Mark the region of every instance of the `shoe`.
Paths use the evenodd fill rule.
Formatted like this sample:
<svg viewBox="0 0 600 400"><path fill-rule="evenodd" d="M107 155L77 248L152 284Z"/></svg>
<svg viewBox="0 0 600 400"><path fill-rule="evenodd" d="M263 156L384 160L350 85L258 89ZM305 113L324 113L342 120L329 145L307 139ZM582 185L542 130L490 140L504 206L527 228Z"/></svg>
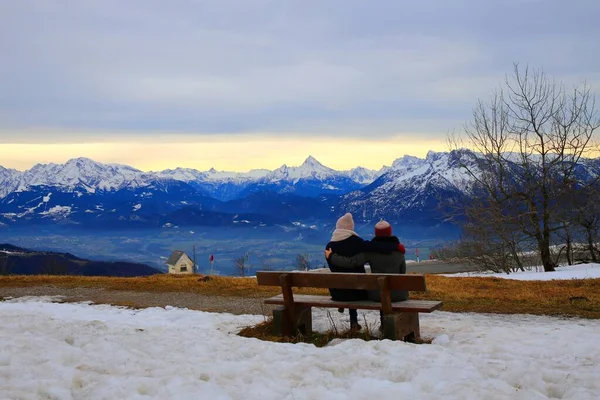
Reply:
<svg viewBox="0 0 600 400"><path fill-rule="evenodd" d="M344 308L339 308L337 309L339 313L344 313L345 308L344 310Z"/></svg>
<svg viewBox="0 0 600 400"><path fill-rule="evenodd" d="M351 322L350 325L350 329L353 331L358 331L362 330L362 326L357 322Z"/></svg>

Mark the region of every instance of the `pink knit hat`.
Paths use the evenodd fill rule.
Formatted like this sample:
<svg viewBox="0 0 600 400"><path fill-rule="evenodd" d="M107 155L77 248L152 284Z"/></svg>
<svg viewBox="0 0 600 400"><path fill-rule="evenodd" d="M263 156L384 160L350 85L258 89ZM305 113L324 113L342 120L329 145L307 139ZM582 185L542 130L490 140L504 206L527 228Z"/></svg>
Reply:
<svg viewBox="0 0 600 400"><path fill-rule="evenodd" d="M380 220L375 226L375 236L381 237L386 236L391 236L392 234L392 228L390 224L386 221L384 220Z"/></svg>
<svg viewBox="0 0 600 400"><path fill-rule="evenodd" d="M339 229L354 230L354 223L352 215L350 213L346 213L346 214L339 218L336 223L336 229Z"/></svg>

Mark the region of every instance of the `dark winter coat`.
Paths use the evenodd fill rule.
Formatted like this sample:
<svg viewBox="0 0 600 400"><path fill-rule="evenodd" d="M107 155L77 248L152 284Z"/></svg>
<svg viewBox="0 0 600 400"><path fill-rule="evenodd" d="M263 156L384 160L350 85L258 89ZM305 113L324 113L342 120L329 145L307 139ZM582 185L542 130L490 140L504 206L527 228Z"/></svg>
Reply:
<svg viewBox="0 0 600 400"><path fill-rule="evenodd" d="M380 252L389 254L396 251L398 243L377 241L368 241L354 235L340 241L330 241L325 248L331 248L332 252L339 255L347 257L352 257L358 254L367 252L372 253ZM329 290L333 300L344 301L350 301L367 300L367 292L363 290L343 289L337 289L333 288ZM343 267L331 261L331 256L327 261L329 267L332 272L359 273L365 273L364 264L356 265L352 267Z"/></svg>
<svg viewBox="0 0 600 400"><path fill-rule="evenodd" d="M399 251L385 254L376 252L370 252L360 253L353 256L349 257L337 252L332 248L333 252L329 258L330 262L346 272L354 271L358 268L363 268L367 262L370 266L372 273L381 273L406 274L406 263L404 254ZM392 244L396 248L399 243L398 237L393 236L388 237L375 237L371 243L379 243ZM402 301L408 299L408 291L396 290L398 291L391 291L391 295L392 301ZM378 290L368 291L368 299L375 301L380 301L380 294Z"/></svg>

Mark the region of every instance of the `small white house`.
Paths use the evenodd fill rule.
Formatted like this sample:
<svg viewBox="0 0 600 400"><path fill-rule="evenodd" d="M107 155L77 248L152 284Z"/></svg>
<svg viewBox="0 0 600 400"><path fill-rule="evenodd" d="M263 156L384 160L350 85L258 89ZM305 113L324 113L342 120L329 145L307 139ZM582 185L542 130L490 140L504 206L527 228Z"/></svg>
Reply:
<svg viewBox="0 0 600 400"><path fill-rule="evenodd" d="M175 250L171 255L165 264L168 266L168 273L173 274L194 274L194 263L184 251Z"/></svg>

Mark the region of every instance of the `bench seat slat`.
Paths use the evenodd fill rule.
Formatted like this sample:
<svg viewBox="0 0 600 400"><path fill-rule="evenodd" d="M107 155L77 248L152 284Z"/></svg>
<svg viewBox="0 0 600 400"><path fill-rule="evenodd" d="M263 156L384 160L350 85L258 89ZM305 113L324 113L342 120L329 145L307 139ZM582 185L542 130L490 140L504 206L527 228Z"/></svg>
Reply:
<svg viewBox="0 0 600 400"><path fill-rule="evenodd" d="M342 301L336 301L326 296L312 295L306 295L294 294L294 303L303 306L330 308L352 308L377 310L381 310L381 303L370 301L356 301L352 302ZM430 313L441 308L444 303L440 301L418 300L407 300L399 302L392 302L392 310L398 312L413 312ZM283 296L280 294L265 300L265 304L284 305Z"/></svg>

